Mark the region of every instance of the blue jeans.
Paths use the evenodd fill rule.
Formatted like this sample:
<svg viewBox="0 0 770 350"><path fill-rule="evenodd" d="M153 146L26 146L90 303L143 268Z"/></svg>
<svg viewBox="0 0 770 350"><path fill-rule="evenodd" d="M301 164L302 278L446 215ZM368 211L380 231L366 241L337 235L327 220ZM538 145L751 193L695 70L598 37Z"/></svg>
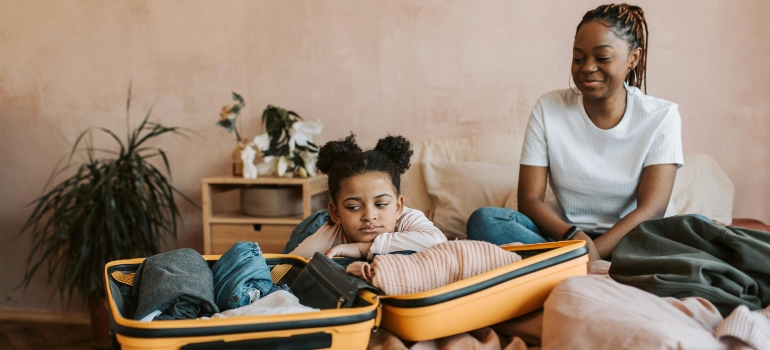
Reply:
<svg viewBox="0 0 770 350"><path fill-rule="evenodd" d="M229 249L212 267L214 286L214 299L221 312L227 310L249 305L251 299L249 293L253 293L255 289L260 291L260 298L280 289L288 290L288 287L277 287L273 284L269 268L256 242L238 242Z"/></svg>
<svg viewBox="0 0 770 350"><path fill-rule="evenodd" d="M285 247L281 253L286 254L292 251L303 241L308 237L318 231L319 228L331 220L328 210L320 210L306 218L298 225L294 228Z"/></svg>
<svg viewBox="0 0 770 350"><path fill-rule="evenodd" d="M517 211L505 208L493 207L483 207L473 212L467 221L466 231L468 239L484 241L499 245L515 242L520 242L526 244L541 243L553 240L542 235L532 220L525 215Z"/></svg>
<svg viewBox="0 0 770 350"><path fill-rule="evenodd" d="M525 215L517 211L505 208L493 207L483 207L473 212L469 218L467 224L466 231L468 239L484 241L499 245L515 242L520 242L526 244L541 243L554 240L541 234L532 220ZM706 221L711 222L711 220L705 216L698 214L684 214L694 216ZM589 234L592 238L596 238L596 235Z"/></svg>

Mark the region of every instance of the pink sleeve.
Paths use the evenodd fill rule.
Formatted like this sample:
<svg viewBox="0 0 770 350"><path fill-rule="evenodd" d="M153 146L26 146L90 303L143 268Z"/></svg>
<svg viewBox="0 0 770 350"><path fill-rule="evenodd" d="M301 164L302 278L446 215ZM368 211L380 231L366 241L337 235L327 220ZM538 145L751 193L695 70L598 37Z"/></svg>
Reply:
<svg viewBox="0 0 770 350"><path fill-rule="evenodd" d="M335 246L341 244L345 243L344 236L339 225L333 225L333 226L324 224L313 234L308 237L303 241L292 251L289 254L302 256L307 259L311 258L315 252L325 252Z"/></svg>
<svg viewBox="0 0 770 350"><path fill-rule="evenodd" d="M421 211L405 207L404 211L396 224L396 232L382 233L376 237L370 249L368 259L372 258L374 254L384 254L397 251L410 250L417 252L431 247L434 245L447 241L446 236L437 228L433 224Z"/></svg>

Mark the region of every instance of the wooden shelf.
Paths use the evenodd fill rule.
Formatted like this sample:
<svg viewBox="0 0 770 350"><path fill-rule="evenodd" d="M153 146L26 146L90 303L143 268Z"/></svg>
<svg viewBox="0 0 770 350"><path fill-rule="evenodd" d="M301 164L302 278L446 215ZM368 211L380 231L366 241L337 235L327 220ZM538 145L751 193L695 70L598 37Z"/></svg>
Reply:
<svg viewBox="0 0 770 350"><path fill-rule="evenodd" d="M321 175L319 176L304 178L267 177L261 177L254 179L247 179L242 177L226 176L203 178L201 182L205 184L222 185L230 184L245 185L288 185L321 184L326 185L326 176Z"/></svg>
<svg viewBox="0 0 770 350"><path fill-rule="evenodd" d="M228 213L223 213L212 215L210 219L210 223L222 223L245 224L266 224L289 225L298 225L302 220L304 216L278 217L258 217L245 214L238 212L226 212Z"/></svg>
<svg viewBox="0 0 770 350"><path fill-rule="evenodd" d="M222 254L233 244L240 240L255 241L259 243L263 253L280 253L289 237L291 230L314 211L323 208L313 208L314 196L326 195L326 176L321 175L316 177L304 178L263 177L253 179L247 179L240 177L228 176L210 177L201 179L202 191L204 254ZM240 190L245 187L296 186L302 189L302 215L282 217L262 217L244 214L240 209L225 208L229 203L232 208L232 201L220 201L219 196L228 196L224 193Z"/></svg>

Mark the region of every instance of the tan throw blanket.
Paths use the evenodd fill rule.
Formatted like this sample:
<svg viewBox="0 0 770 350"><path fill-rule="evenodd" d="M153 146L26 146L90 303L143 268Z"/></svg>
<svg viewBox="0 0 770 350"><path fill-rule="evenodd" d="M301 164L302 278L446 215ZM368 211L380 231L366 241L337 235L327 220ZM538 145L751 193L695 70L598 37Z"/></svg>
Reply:
<svg viewBox="0 0 770 350"><path fill-rule="evenodd" d="M364 279L376 287L380 288L386 295L410 294L435 289L460 280L466 279L521 260L520 255L505 250L491 243L467 240L455 240L438 244L428 249L409 255L393 254L377 255L371 264L364 262L356 262L349 265L346 271L351 274Z"/></svg>

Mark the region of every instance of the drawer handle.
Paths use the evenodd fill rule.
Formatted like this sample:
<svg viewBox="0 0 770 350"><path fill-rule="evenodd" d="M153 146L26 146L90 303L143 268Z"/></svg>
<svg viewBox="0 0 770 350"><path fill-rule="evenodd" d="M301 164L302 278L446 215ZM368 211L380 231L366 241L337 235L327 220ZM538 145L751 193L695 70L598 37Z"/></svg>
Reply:
<svg viewBox="0 0 770 350"><path fill-rule="evenodd" d="M253 230L256 231L261 231L261 229L262 225L260 224L253 224L252 227L253 225Z"/></svg>

